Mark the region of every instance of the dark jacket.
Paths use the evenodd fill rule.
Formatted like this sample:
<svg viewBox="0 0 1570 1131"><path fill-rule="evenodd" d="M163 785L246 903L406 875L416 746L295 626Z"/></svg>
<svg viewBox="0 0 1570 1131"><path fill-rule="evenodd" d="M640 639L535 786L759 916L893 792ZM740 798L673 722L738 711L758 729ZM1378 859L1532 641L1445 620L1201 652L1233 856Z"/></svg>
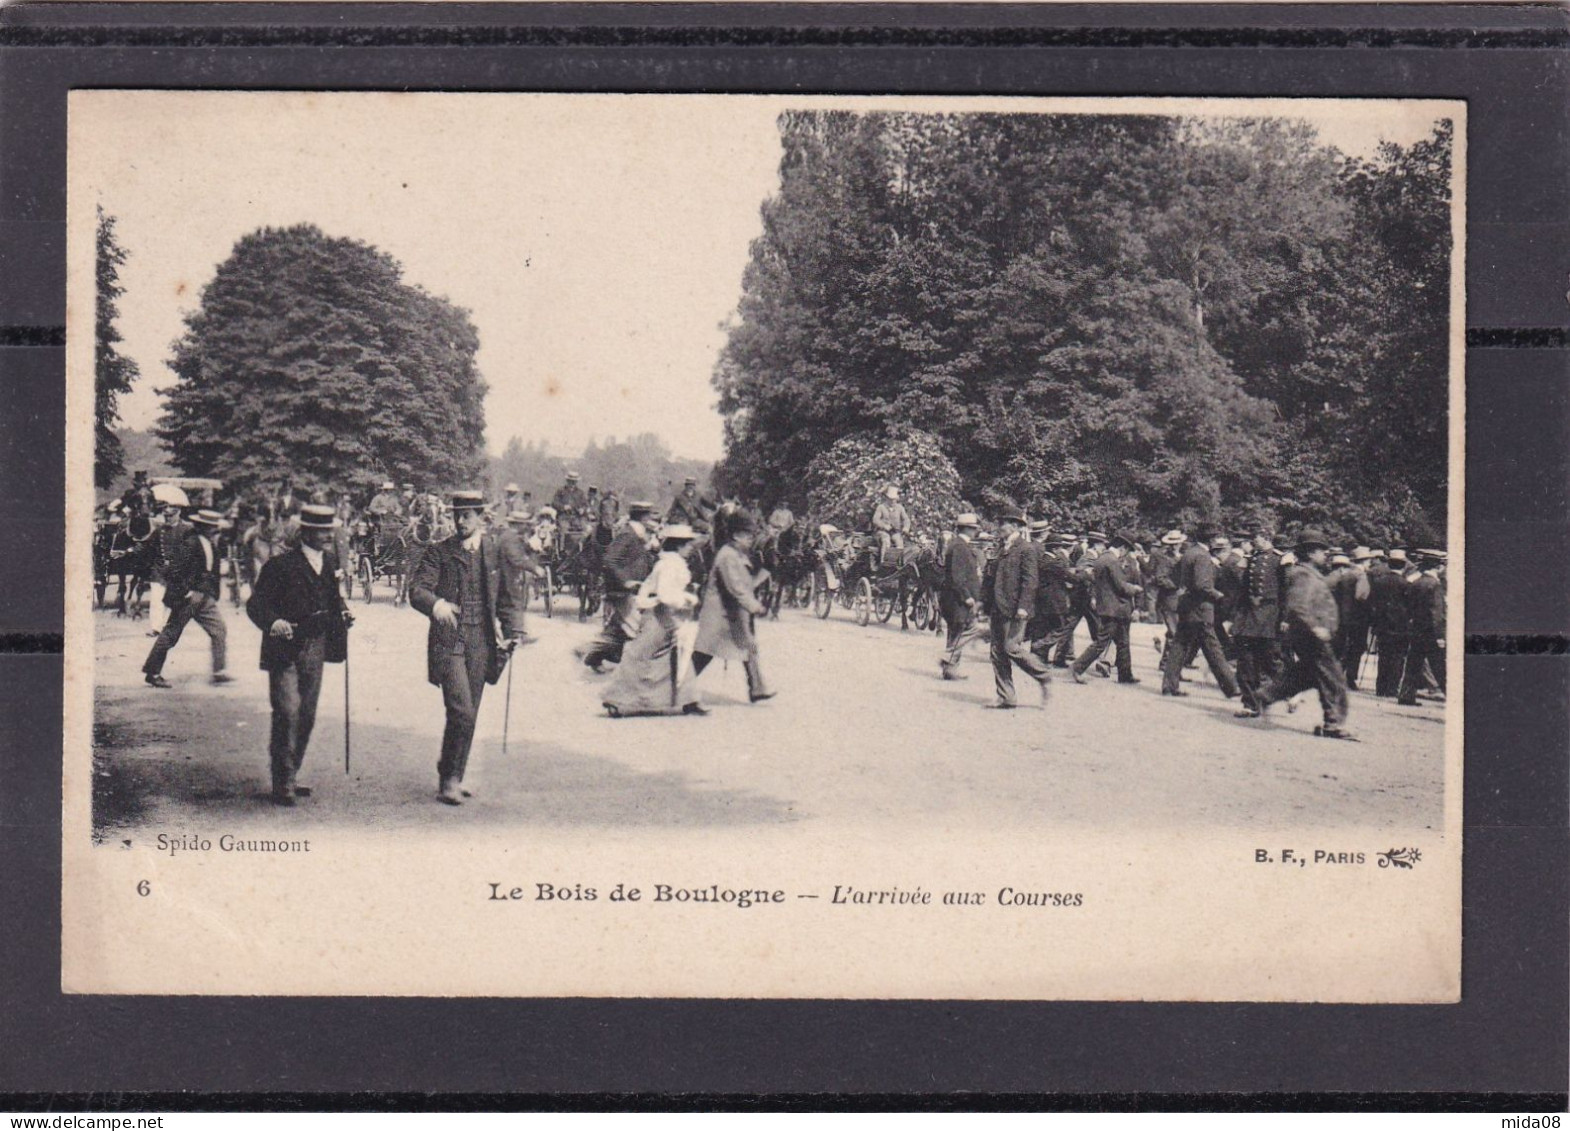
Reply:
<svg viewBox="0 0 1570 1131"><path fill-rule="evenodd" d="M1253 554L1242 576L1242 582L1235 609L1232 630L1233 636L1270 640L1279 636L1283 587L1282 555L1274 550L1260 549Z"/></svg>
<svg viewBox="0 0 1570 1131"><path fill-rule="evenodd" d="M1037 585L1037 556L1030 542L1021 536L1000 553L997 563L992 598L992 607L995 614L1012 620L1020 610L1028 613L1033 609Z"/></svg>
<svg viewBox="0 0 1570 1131"><path fill-rule="evenodd" d="M1369 568L1368 577L1370 588L1369 608L1371 625L1375 633L1386 638L1405 634L1408 630L1407 584L1399 573L1381 562Z"/></svg>
<svg viewBox="0 0 1570 1131"><path fill-rule="evenodd" d="M212 563L209 570L202 543L202 536L190 530L175 546L164 574L165 593L163 603L171 609L185 602L191 593L199 592L216 599L220 593L219 566L221 559L215 533L206 536L211 551Z"/></svg>
<svg viewBox="0 0 1570 1131"><path fill-rule="evenodd" d="M1092 607L1099 616L1120 619L1131 619L1133 615L1133 598L1141 588L1129 578L1132 563L1108 549L1098 557L1092 569Z"/></svg>
<svg viewBox="0 0 1570 1131"><path fill-rule="evenodd" d="M1059 617L1068 615L1071 609L1072 565L1065 551L1055 548L1045 550L1040 556L1038 563L1038 606Z"/></svg>
<svg viewBox="0 0 1570 1131"><path fill-rule="evenodd" d="M1409 630L1413 637L1439 639L1445 637L1446 623L1445 588L1436 574L1421 573L1412 581L1403 583L1407 589L1407 604L1409 612Z"/></svg>
<svg viewBox="0 0 1570 1131"><path fill-rule="evenodd" d="M1371 590L1366 574L1363 570L1350 566L1336 568L1327 578L1327 584L1336 600L1341 625L1348 629L1366 628L1368 623L1368 600Z"/></svg>
<svg viewBox="0 0 1570 1131"><path fill-rule="evenodd" d="M953 620L960 611L966 609L968 601L981 602L981 569L974 547L958 535L948 543L943 562L942 586L940 594L940 606L946 620Z"/></svg>
<svg viewBox="0 0 1570 1131"><path fill-rule="evenodd" d="M1324 578L1314 566L1301 563L1288 568L1286 576L1286 595L1284 603L1283 618L1290 631L1314 633L1317 628L1334 635L1339 626L1339 616L1335 600Z"/></svg>
<svg viewBox="0 0 1570 1131"><path fill-rule="evenodd" d="M498 679L502 670L494 625L499 621L502 634L512 637L524 635L524 607L514 571L507 568L498 540L488 532L482 536L479 557L483 576L480 588L485 607L481 617L492 630L487 634L489 669ZM469 558L460 535L456 534L426 549L411 580L409 600L412 607L429 617L438 599L460 608ZM438 686L459 637L459 626L446 627L431 619L428 634L428 681Z"/></svg>
<svg viewBox="0 0 1570 1131"><path fill-rule="evenodd" d="M1184 623L1215 624L1215 603L1224 597L1217 585L1216 568L1208 547L1193 544L1184 553L1178 563L1176 573L1179 590L1177 609L1180 620Z"/></svg>
<svg viewBox="0 0 1570 1131"><path fill-rule="evenodd" d="M1152 552L1148 565L1150 581L1156 592L1156 611L1163 616L1176 613L1177 605L1177 559L1164 550L1157 550Z"/></svg>
<svg viewBox="0 0 1570 1131"><path fill-rule="evenodd" d="M295 548L268 560L262 568L246 606L247 617L263 632L260 663L262 670L275 670L293 663L303 642L324 636L327 662L342 662L346 657L347 639L339 562L333 551L324 551L321 574L313 572L301 548ZM279 618L289 622L295 631L292 640L273 636L269 629Z"/></svg>
<svg viewBox="0 0 1570 1131"><path fill-rule="evenodd" d="M652 570L654 561L653 555L648 548L646 538L629 525L617 534L605 552L603 563L603 569L607 590L612 595L628 593L646 578Z"/></svg>

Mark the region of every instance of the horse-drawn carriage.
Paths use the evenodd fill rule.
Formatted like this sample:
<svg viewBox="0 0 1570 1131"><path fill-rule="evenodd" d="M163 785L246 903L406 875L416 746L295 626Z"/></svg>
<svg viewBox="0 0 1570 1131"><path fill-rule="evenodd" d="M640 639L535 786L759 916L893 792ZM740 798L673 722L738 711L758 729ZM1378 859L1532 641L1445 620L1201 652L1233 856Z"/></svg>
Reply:
<svg viewBox="0 0 1570 1131"><path fill-rule="evenodd" d="M923 631L938 618L937 595L941 579L936 548L926 543L890 550L885 558L874 535L863 533L845 533L828 524L820 527L815 553L817 563L810 576L810 601L817 618L826 620L836 604L851 612L862 627L875 619L886 624L897 610L900 614L902 630L912 625Z"/></svg>
<svg viewBox="0 0 1570 1131"><path fill-rule="evenodd" d="M394 605L406 602L409 579L425 547L444 536L440 520L422 516L406 519L393 515L383 517L367 514L358 519L351 530L349 571L363 601L372 602L377 581L384 581L392 585Z"/></svg>
<svg viewBox="0 0 1570 1131"><path fill-rule="evenodd" d="M579 620L586 620L601 608L603 593L602 566L604 550L595 537L595 528L579 515L565 515L559 525L553 508L542 508L541 521L536 524L530 545L541 567L541 573L531 581L531 596L540 595L547 618L553 616L556 595L570 593L578 598Z"/></svg>

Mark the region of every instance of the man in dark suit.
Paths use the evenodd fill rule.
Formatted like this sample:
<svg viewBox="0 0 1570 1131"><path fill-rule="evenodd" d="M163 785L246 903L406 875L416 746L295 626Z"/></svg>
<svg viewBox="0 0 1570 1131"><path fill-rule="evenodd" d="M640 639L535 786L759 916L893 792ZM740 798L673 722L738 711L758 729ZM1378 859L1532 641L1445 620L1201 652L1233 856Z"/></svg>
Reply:
<svg viewBox="0 0 1570 1131"><path fill-rule="evenodd" d="M945 653L939 663L944 680L960 680L968 677L957 674L965 646L980 636L978 610L981 594L981 567L971 542L980 527L976 514L967 513L956 516L953 536L944 553L942 586L939 597L939 607L947 628Z"/></svg>
<svg viewBox="0 0 1570 1131"><path fill-rule="evenodd" d="M172 550L164 576L163 604L169 609L168 619L159 633L143 666L145 682L154 688L167 688L171 686L161 673L169 652L179 640L186 626L194 619L210 637L212 668L211 682L217 685L232 682L233 677L226 674L226 627L218 606L220 556L217 551L216 538L223 517L214 510L202 509L190 517L191 529Z"/></svg>
<svg viewBox="0 0 1570 1131"><path fill-rule="evenodd" d="M1404 551L1398 549L1390 551L1388 562L1378 560L1369 570L1368 577L1370 589L1370 624L1376 643L1377 657L1375 695L1382 698L1396 698L1401 685L1409 639L1409 619L1407 605L1407 585L1402 575L1407 563Z"/></svg>
<svg viewBox="0 0 1570 1131"><path fill-rule="evenodd" d="M1173 529L1162 535L1151 557L1151 583L1155 590L1155 614L1163 627L1162 664L1164 670L1167 651L1177 647L1178 635L1178 596L1177 565L1187 538L1180 530Z"/></svg>
<svg viewBox="0 0 1570 1131"><path fill-rule="evenodd" d="M346 630L351 621L342 596L340 560L334 548L335 514L328 506L307 505L300 508L300 545L265 562L246 606L247 617L263 632L260 667L268 673L272 713L270 757L273 804L291 806L312 791L296 781L313 730L325 663L343 663L347 654Z"/></svg>
<svg viewBox="0 0 1570 1131"><path fill-rule="evenodd" d="M429 682L442 689L446 720L438 766L440 801L457 806L470 792L462 788L484 685L497 682L523 629L520 613L523 605L515 571L508 568L497 539L483 530L484 495L477 491L454 492L450 501L457 532L426 550L410 583L410 605L430 618L427 651Z"/></svg>
<svg viewBox="0 0 1570 1131"><path fill-rule="evenodd" d="M1124 557L1131 544L1129 537L1120 534L1109 541L1101 532L1091 532L1086 538L1093 546L1100 545L1104 548L1092 567L1091 592L1092 606L1098 618L1096 636L1074 663L1071 673L1076 683L1084 684L1084 673L1103 656L1109 645L1115 645L1118 682L1128 684L1141 682L1133 675L1130 636L1130 625L1134 611L1133 598L1143 591L1141 586L1130 579L1127 573L1128 564Z"/></svg>
<svg viewBox="0 0 1570 1131"><path fill-rule="evenodd" d="M604 630L583 655L583 663L599 674L604 661L620 662L625 644L637 635L639 616L635 600L638 589L653 568L654 556L650 546L650 533L646 525L655 510L650 502L632 502L628 508L629 520L606 549L603 560L604 600L609 611Z"/></svg>
<svg viewBox="0 0 1570 1131"><path fill-rule="evenodd" d="M1236 678L1225 658L1215 627L1215 604L1224 598L1217 586L1216 568L1207 537L1189 546L1178 561L1178 647L1167 651L1163 658L1163 695L1183 696L1188 694L1180 689L1180 673L1187 657L1202 650L1224 695L1230 698L1239 694Z"/></svg>
<svg viewBox="0 0 1570 1131"><path fill-rule="evenodd" d="M1403 583L1407 588L1408 642L1403 674L1397 702L1405 706L1418 706L1416 694L1426 666L1431 671L1441 693L1446 689L1446 591L1440 575L1445 559L1445 551L1421 548L1414 553L1419 571L1411 580Z"/></svg>
<svg viewBox="0 0 1570 1131"><path fill-rule="evenodd" d="M1259 695L1264 684L1279 678L1282 662L1280 643L1281 603L1283 584L1282 556L1273 546L1273 532L1263 525L1255 531L1253 539L1254 550L1243 573L1234 616L1233 633L1238 653L1237 675L1245 706L1236 715L1241 718L1259 717L1262 710Z"/></svg>
<svg viewBox="0 0 1570 1131"><path fill-rule="evenodd" d="M1073 568L1070 552L1075 540L1068 534L1049 534L1041 544L1038 562L1038 586L1037 609L1040 624L1028 635L1034 637L1033 652L1045 662L1049 661L1053 647L1057 644L1069 621L1072 598Z"/></svg>
<svg viewBox="0 0 1570 1131"><path fill-rule="evenodd" d="M1345 725L1349 709L1345 678L1332 645L1339 622L1337 605L1322 575L1329 549L1322 534L1309 528L1297 538L1296 563L1286 571L1281 619L1286 626L1287 650L1291 657L1279 676L1263 685L1257 698L1261 713L1271 705L1314 687L1318 690L1323 712L1323 724L1315 729L1316 736L1353 740Z"/></svg>
<svg viewBox="0 0 1570 1131"><path fill-rule="evenodd" d="M1003 540L996 565L990 604L991 657L994 671L998 708L1011 709L1017 706L1011 668L1017 666L1038 682L1044 706L1047 700L1050 677L1047 667L1025 646L1025 627L1034 605L1037 582L1036 555L1023 534L1025 516L1016 509L1006 509L999 517L1000 534Z"/></svg>

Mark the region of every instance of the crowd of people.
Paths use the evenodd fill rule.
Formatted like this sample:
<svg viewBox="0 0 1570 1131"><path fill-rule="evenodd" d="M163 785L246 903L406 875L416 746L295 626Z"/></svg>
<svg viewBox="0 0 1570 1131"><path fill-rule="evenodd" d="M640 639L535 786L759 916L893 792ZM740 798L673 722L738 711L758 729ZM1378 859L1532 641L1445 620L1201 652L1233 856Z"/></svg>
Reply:
<svg viewBox="0 0 1570 1131"><path fill-rule="evenodd" d="M556 535L595 545L604 587L604 627L578 655L605 683L599 699L610 716L707 714L696 683L713 659L736 659L745 670L751 703L774 697L760 662L755 620L768 608L757 593L770 574L759 562L758 538L777 542L797 521L782 503L765 520L758 506L704 498L694 478L664 507L581 486L572 472L541 507L510 483L496 502L475 490L441 496L386 482L358 514L346 499L298 498L286 484L253 508L158 505L143 475L100 516L112 556L132 543L146 553L153 643L142 669L148 687L167 688L163 665L190 623L210 637L213 683L228 683L225 625L218 606L226 556L237 602L244 572L228 548L260 543L271 548L250 574L246 614L263 634L260 662L270 684L272 797L284 806L310 793L296 781L312 733L324 664L345 661L352 618L344 599L356 534L422 523L428 535L406 581L409 604L428 618L427 679L441 690L446 718L438 762L438 800L460 806L477 713L486 686L499 682L516 647L533 642L526 621L530 577L539 574L542 549ZM1419 694L1444 694L1445 556L1442 550L1333 545L1315 529L1301 530L1283 553L1264 524L1232 538L1216 529L1142 537L1096 530L1069 533L1005 507L986 532L977 514L960 514L933 544L939 566L938 607L947 636L939 667L942 680L959 680L966 645L987 637L998 709L1016 707L1015 670L1036 681L1045 704L1054 666L1081 684L1092 674L1134 685L1130 624L1141 617L1162 624L1161 694L1185 696L1183 671L1203 657L1224 696L1241 699L1238 717L1258 719L1274 704L1317 690L1324 716L1315 734L1347 739L1348 691L1357 689L1370 651L1377 652L1375 694L1415 705ZM880 561L921 537L892 486L870 514ZM826 524L802 553L823 553L839 532ZM137 598L123 580L117 610ZM1075 650L1081 623L1090 640Z"/></svg>
<svg viewBox="0 0 1570 1131"><path fill-rule="evenodd" d="M940 606L948 637L939 668L944 679L959 679L964 648L987 629L999 708L1016 706L1013 673L1017 668L1038 683L1045 701L1052 667L1065 668L1077 684L1091 672L1134 685L1129 625L1141 616L1163 625L1161 694L1184 697L1182 672L1202 656L1224 696L1241 700L1238 718L1259 719L1274 704L1316 690L1324 712L1320 736L1348 739L1348 690L1357 690L1370 652L1377 653L1375 694L1416 706L1419 693L1443 695L1445 684L1446 553L1442 550L1332 545L1318 529L1302 529L1284 552L1276 547L1274 530L1262 523L1232 538L1219 529L1203 529L1195 541L1176 528L1157 538L1099 531L1059 532L1013 508L996 515L996 531L983 533L977 514L959 514L943 550ZM1082 622L1091 633L1087 646L1075 653L1075 633Z"/></svg>

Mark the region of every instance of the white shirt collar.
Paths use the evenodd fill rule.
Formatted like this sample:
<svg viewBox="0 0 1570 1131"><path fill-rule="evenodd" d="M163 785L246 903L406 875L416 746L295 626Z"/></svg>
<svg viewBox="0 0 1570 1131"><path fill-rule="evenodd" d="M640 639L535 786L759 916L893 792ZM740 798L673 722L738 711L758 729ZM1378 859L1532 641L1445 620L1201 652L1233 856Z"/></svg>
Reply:
<svg viewBox="0 0 1570 1131"><path fill-rule="evenodd" d="M312 571L318 574L322 572L324 551L302 543L301 549Z"/></svg>
<svg viewBox="0 0 1570 1131"><path fill-rule="evenodd" d="M462 544L465 550L471 552L476 552L479 550L483 536L483 530L478 530L475 533L464 539Z"/></svg>

